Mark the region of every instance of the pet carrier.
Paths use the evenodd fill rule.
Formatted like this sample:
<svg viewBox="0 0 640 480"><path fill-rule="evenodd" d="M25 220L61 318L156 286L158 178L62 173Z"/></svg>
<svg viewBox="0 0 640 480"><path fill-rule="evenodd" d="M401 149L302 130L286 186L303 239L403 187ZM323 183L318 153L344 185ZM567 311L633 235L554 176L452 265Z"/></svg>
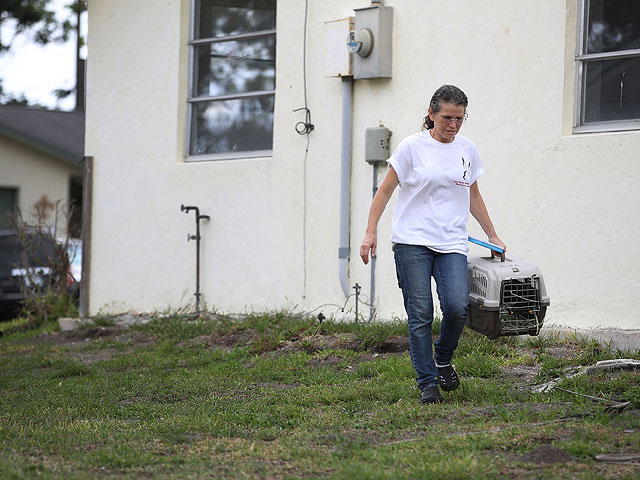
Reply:
<svg viewBox="0 0 640 480"><path fill-rule="evenodd" d="M480 241L470 237L471 242L487 247L499 253L499 257L472 255L468 255L469 297L470 303L467 321L467 326L493 340L501 336L523 335L528 334L534 336L538 334L542 326L549 300L542 275L536 266L524 260L511 255L505 258L505 254L500 247Z"/></svg>

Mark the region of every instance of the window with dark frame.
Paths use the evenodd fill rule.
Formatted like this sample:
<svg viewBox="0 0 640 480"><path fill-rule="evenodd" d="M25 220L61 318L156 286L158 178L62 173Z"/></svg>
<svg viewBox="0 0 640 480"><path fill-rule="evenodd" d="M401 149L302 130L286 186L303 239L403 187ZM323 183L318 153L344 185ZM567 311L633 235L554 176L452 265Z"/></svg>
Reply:
<svg viewBox="0 0 640 480"><path fill-rule="evenodd" d="M0 187L0 230L10 228L10 215L18 205L18 188L10 188Z"/></svg>
<svg viewBox="0 0 640 480"><path fill-rule="evenodd" d="M576 58L578 79L579 103L576 118L576 128L586 130L611 130L640 129L640 0L581 0L582 15L578 54Z"/></svg>
<svg viewBox="0 0 640 480"><path fill-rule="evenodd" d="M193 0L192 34L189 43L191 63L189 102L189 142L188 153L189 157L212 158L225 158L270 155L273 143L273 125L275 90L276 16L276 0Z"/></svg>

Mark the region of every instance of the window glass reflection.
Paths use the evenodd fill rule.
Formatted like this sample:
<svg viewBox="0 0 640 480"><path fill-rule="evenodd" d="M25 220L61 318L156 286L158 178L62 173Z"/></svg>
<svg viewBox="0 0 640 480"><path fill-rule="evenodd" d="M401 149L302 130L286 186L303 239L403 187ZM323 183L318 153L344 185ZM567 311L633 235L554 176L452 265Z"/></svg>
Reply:
<svg viewBox="0 0 640 480"><path fill-rule="evenodd" d="M591 0L589 4L588 19L588 28L586 41L587 53L601 53L615 51L636 49L640 48L640 0Z"/></svg>
<svg viewBox="0 0 640 480"><path fill-rule="evenodd" d="M276 29L276 0L200 0L200 16L196 38L207 38L240 34L266 30Z"/></svg>
<svg viewBox="0 0 640 480"><path fill-rule="evenodd" d="M194 96L213 96L254 91L271 90L275 89L275 35L244 41L230 41L218 42L196 46L196 55L198 63L198 76Z"/></svg>
<svg viewBox="0 0 640 480"><path fill-rule="evenodd" d="M263 150L272 150L274 95L268 95L259 97L222 101L198 102L193 105L193 113L190 155L194 155Z"/></svg>
<svg viewBox="0 0 640 480"><path fill-rule="evenodd" d="M585 62L585 85L586 89L584 109L584 123L606 121L640 119L640 56L632 58Z"/></svg>

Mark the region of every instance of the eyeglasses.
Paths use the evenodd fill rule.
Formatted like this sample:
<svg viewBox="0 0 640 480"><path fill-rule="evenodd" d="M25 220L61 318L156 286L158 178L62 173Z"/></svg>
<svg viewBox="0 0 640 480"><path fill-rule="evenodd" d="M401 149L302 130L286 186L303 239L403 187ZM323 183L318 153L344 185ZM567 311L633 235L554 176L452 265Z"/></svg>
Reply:
<svg viewBox="0 0 640 480"><path fill-rule="evenodd" d="M465 121L467 117L465 113L465 116L461 117L454 117L446 115L439 115L440 119L447 124L449 124L454 121L456 125L460 125Z"/></svg>

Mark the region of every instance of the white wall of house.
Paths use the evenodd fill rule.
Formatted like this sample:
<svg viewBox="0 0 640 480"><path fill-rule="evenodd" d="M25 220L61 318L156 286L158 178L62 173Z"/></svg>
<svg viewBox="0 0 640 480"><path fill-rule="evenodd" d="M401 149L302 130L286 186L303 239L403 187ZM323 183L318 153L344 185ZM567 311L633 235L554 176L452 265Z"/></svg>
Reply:
<svg viewBox="0 0 640 480"><path fill-rule="evenodd" d="M82 176L82 169L17 141L0 135L0 188L18 188L18 206L27 220L30 219L34 205L44 197L51 203L61 202L61 208L67 208L69 201L69 190L71 176Z"/></svg>
<svg viewBox="0 0 640 480"><path fill-rule="evenodd" d="M95 158L90 312L154 311L173 310L192 304L195 287L195 243L186 241L195 228L194 217L180 212L180 204L197 205L212 221L202 224L201 288L207 307L232 312L284 309L307 311L327 303L343 305L345 299L338 280L341 79L324 77L324 22L353 15L353 9L370 5L366 0L309 2L307 45L307 95L315 129L309 138L309 149L305 164L306 138L293 130L304 114L292 110L303 106L303 0L278 0L277 73L273 156L265 158L185 163L186 107L188 72L187 47L190 1L104 1L90 2L86 154ZM573 135L574 64L577 16L576 0L529 2L495 1L490 6L476 1L385 1L393 10L393 78L354 82L351 205L351 242L350 283L363 285L363 295L369 292L369 270L357 257L371 197L372 169L364 160L364 131L381 123L393 130L392 149L406 136L419 130L433 91L445 82L458 85L469 95L469 119L461 132L477 142L487 173L478 181L498 232L512 253L536 263L543 272L551 300L546 322L565 326L637 328L640 324L635 302L640 285L636 239L640 237L639 194L634 182L639 176L640 131ZM376 294L378 318L405 317L397 285L389 239L394 198L380 222ZM470 233L483 237L480 228L470 219ZM327 305L321 310L331 314L337 309Z"/></svg>

